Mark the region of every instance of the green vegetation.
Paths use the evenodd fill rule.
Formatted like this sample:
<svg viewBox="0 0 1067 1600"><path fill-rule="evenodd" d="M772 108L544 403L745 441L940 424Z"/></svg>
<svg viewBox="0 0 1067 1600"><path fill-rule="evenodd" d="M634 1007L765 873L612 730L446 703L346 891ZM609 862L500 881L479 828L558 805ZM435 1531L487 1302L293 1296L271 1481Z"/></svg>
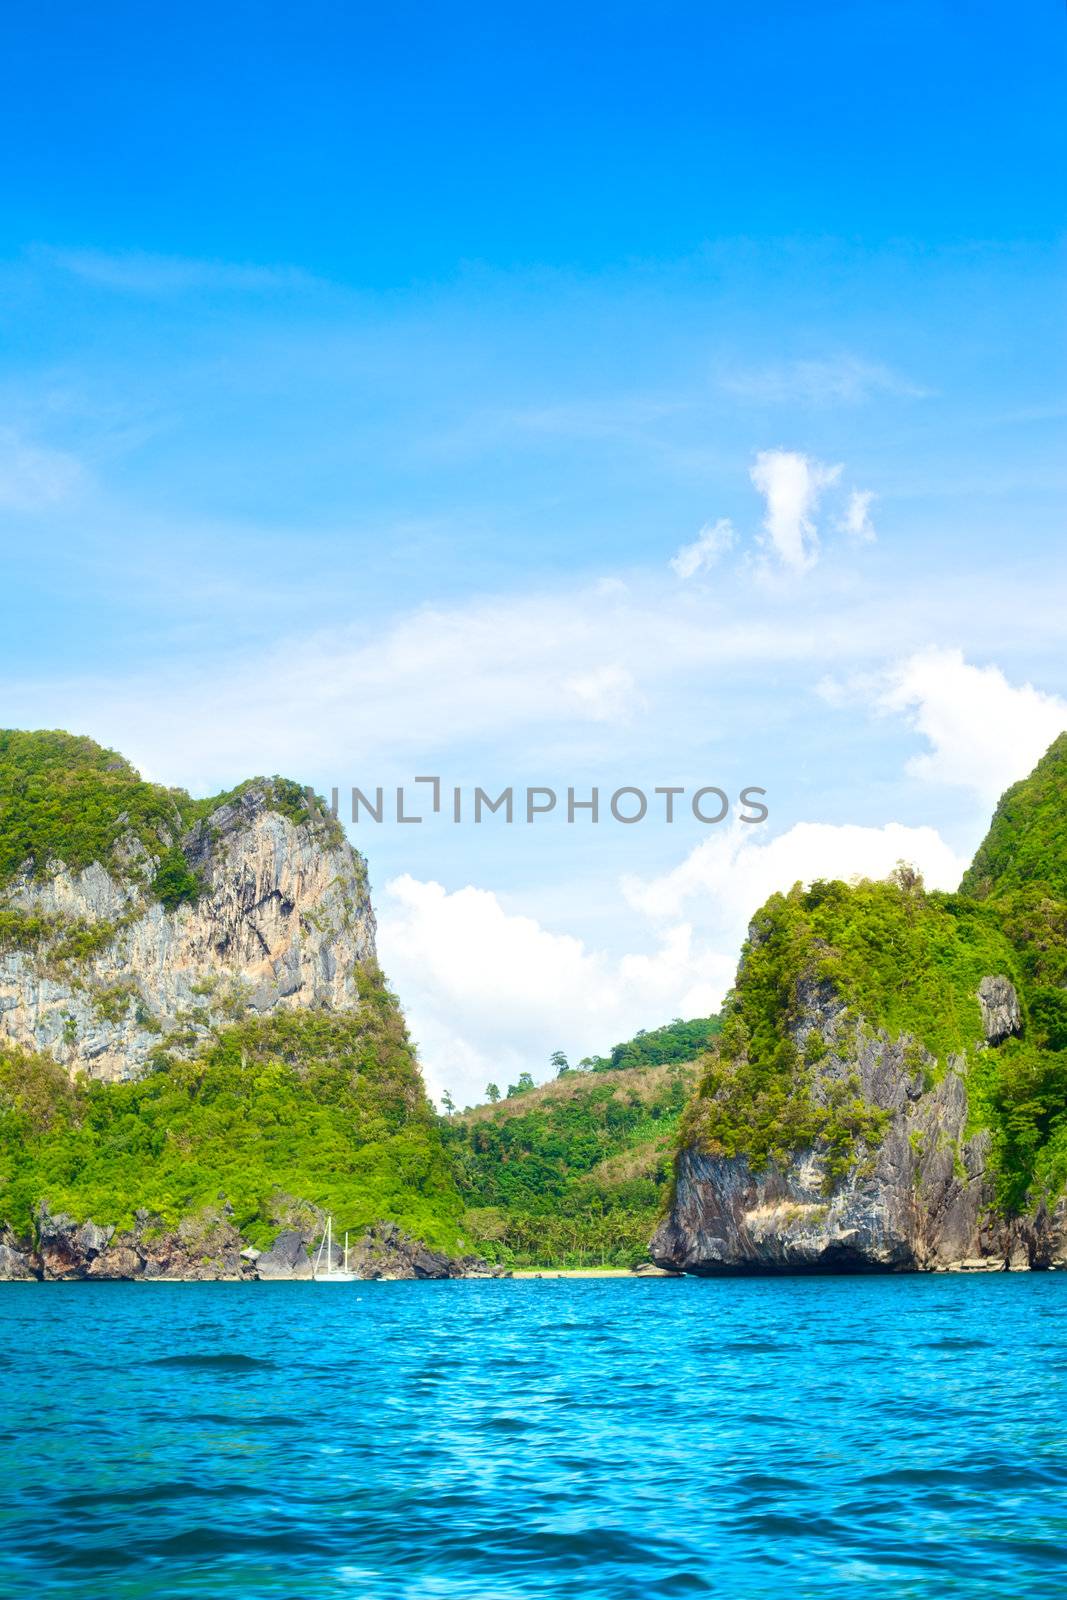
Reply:
<svg viewBox="0 0 1067 1600"><path fill-rule="evenodd" d="M673 1063L653 1067L620 1069L609 1075L569 1071L550 1083L449 1119L442 1132L466 1209L462 1228L471 1245L490 1259L512 1265L629 1265L644 1257L671 1179L674 1140L681 1112L696 1079L696 1067Z"/></svg>
<svg viewBox="0 0 1067 1600"><path fill-rule="evenodd" d="M1023 1210L1031 1199L1058 1196L1067 1181L1067 1049L1045 1050L1028 1038L1007 1040L995 1050L979 1054L970 1067L968 1084L971 1122L974 1127L989 1127L993 1136L992 1164L997 1180L997 1201L1006 1212Z"/></svg>
<svg viewBox="0 0 1067 1600"><path fill-rule="evenodd" d="M169 1227L227 1198L248 1237L261 1241L270 1231L277 1190L331 1209L342 1229L391 1218L432 1243L455 1247L461 1206L395 999L375 969L361 973L361 1005L344 1017L293 1011L250 1022L238 984L208 984L216 1004L196 1008L165 1035L131 979L95 986L85 966L118 936L123 923L31 911L0 902L0 950L26 952L38 968L89 990L94 1018L113 1025L132 1013L160 1036L147 1077L126 1084L72 1083L52 1059L0 1046L0 1219L25 1233L39 1203L122 1227L143 1207ZM0 892L22 871L44 876L57 861L76 872L95 862L172 910L203 892L181 842L224 804L238 802L254 786L272 810L313 829L324 846L343 839L341 827L293 781L252 779L228 793L194 801L185 791L146 783L121 755L68 733L0 731ZM78 1024L71 1013L62 1018L62 1038L74 1043ZM211 1015L233 1020L203 1040ZM139 894L128 915L138 916Z"/></svg>
<svg viewBox="0 0 1067 1600"><path fill-rule="evenodd" d="M990 829L961 885L961 892L975 896L1000 923L1015 952L1025 1024L1023 1038L1006 1040L998 1049L978 1056L970 1073L971 1121L992 1130L999 1203L1006 1209L1021 1209L1030 1198L1057 1196L1067 1182L1067 732L1054 742L1031 776L1009 789L998 804Z"/></svg>
<svg viewBox="0 0 1067 1600"><path fill-rule="evenodd" d="M623 1070L644 1066L656 1066L672 1062L690 1062L708 1050L721 1025L718 1016L688 1020L675 1019L669 1024L650 1031L639 1030L633 1038L614 1046L608 1057L586 1057L578 1064L578 1068L597 1072Z"/></svg>
<svg viewBox="0 0 1067 1600"><path fill-rule="evenodd" d="M169 847L183 823L178 793L144 782L125 759L85 738L61 732L27 732L0 729L0 883L9 882L29 861L37 872L43 871L49 861L57 858L76 871L95 861L108 862L123 836L131 833L156 855Z"/></svg>
<svg viewBox="0 0 1067 1600"><path fill-rule="evenodd" d="M93 994L92 1005L95 1016L103 1022L118 1023L127 1016L132 1006L140 1000L140 992L135 982L130 979L123 979L104 987L97 987Z"/></svg>
<svg viewBox="0 0 1067 1600"><path fill-rule="evenodd" d="M820 1031L809 1031L800 1048L798 1027L816 999L835 997L846 1004L854 1027L860 1019L896 1039L905 1036L940 1063L977 1045L983 1037L977 987L987 973L1015 973L1014 954L994 917L960 897L930 894L906 871L883 883L818 882L773 896L758 913L742 955L737 987L725 1009L720 1044L702 1079L699 1097L687 1115L684 1133L712 1154L745 1155L757 1167L818 1143L827 1150L830 1182L849 1167L859 1146L875 1147L889 1118L863 1101L856 1075L826 1079L818 1066L829 1050ZM816 1076L823 1077L822 1093L814 1093Z"/></svg>
<svg viewBox="0 0 1067 1600"><path fill-rule="evenodd" d="M152 881L152 892L168 912L183 903L195 902L203 890L203 885L190 868L180 847L174 846L164 852Z"/></svg>
<svg viewBox="0 0 1067 1600"><path fill-rule="evenodd" d="M289 1011L226 1028L194 1059L162 1058L159 1070L140 1080L123 1084L75 1083L49 1058L0 1047L0 1217L21 1233L29 1230L38 1202L83 1218L130 1226L135 1209L144 1207L167 1226L227 1199L234 1209L234 1221L253 1243L268 1242L276 1189L331 1210L337 1228L355 1230L388 1218L440 1248L457 1248L461 1205L433 1114L425 1097L400 1011L376 968L363 971L359 1011L349 1015Z"/></svg>
<svg viewBox="0 0 1067 1600"><path fill-rule="evenodd" d="M0 913L0 953L15 950L28 951L45 960L53 967L83 964L108 947L117 935L120 926L117 922L100 919L92 922L62 914L41 914L13 908L1 908Z"/></svg>
<svg viewBox="0 0 1067 1600"><path fill-rule="evenodd" d="M1008 789L999 801L988 833L960 884L960 892L976 899L999 898L1031 886L1056 899L1067 900L1067 806L1065 802L1065 772L1067 768L1067 731L1057 738L1030 776Z"/></svg>
<svg viewBox="0 0 1067 1600"><path fill-rule="evenodd" d="M201 889L180 848L181 836L223 804L237 799L255 784L265 789L268 805L294 822L313 821L327 843L344 837L339 825L319 803L312 814L304 789L288 778L251 779L226 793L194 801L183 789L170 789L144 781L126 759L90 739L60 731L0 730L0 889L25 868L42 875L51 861L61 861L74 872L99 861L126 881L141 881L144 869L127 849L131 838L160 863L149 887L169 908L196 897Z"/></svg>
<svg viewBox="0 0 1067 1600"><path fill-rule="evenodd" d="M491 1260L515 1266L629 1265L644 1258L670 1186L674 1140L683 1108L697 1078L695 1059L707 1050L719 1027L718 1017L673 1022L616 1045L608 1056L585 1057L573 1068L561 1049L550 1056L556 1079L538 1087L530 1071L522 1071L503 1097L496 1082L486 1085L486 1104L457 1116L449 1094L441 1099L449 1115L442 1132L467 1209L463 1224L470 1243Z"/></svg>
<svg viewBox="0 0 1067 1600"><path fill-rule="evenodd" d="M1015 948L1023 975L1031 989L1031 1020L1041 1015L1056 1033L1053 1014L1059 1015L1062 1033L1067 980L1067 732L1055 741L1029 778L1011 787L999 802L989 831L961 883L960 892L986 904L996 915ZM1052 1043L1046 1029L1046 1046L1056 1049L1064 1047Z"/></svg>
<svg viewBox="0 0 1067 1600"><path fill-rule="evenodd" d="M917 1066L934 1079L952 1056L966 1058L972 1126L991 1130L998 1203L1007 1210L1060 1190L1067 1179L1067 908L1067 740L1057 740L1031 777L1007 792L958 894L928 893L914 872L903 866L885 883L818 882L773 896L757 915L742 955L736 988L724 1009L721 1037L683 1122L680 1139L716 1154L745 1155L757 1167L817 1144L827 1151L830 1185L862 1152L877 1146L887 1115L863 1102L857 1077L828 1074L819 1064L830 1051L821 1031L809 1030L811 1009L818 1000L844 1002L846 1030L882 1030L892 1040L905 1040ZM1005 974L1017 988L1023 1017L1023 1036L986 1049L977 989L983 976Z"/></svg>
<svg viewBox="0 0 1067 1600"><path fill-rule="evenodd" d="M328 1207L339 1230L390 1218L437 1247L472 1249L513 1265L629 1264L643 1256L671 1186L672 1153L679 1140L764 1165L816 1144L828 1157L828 1185L879 1144L888 1116L866 1103L847 1059L861 1029L903 1042L910 1065L933 1083L952 1057L966 1061L972 1127L989 1129L999 1205L1013 1210L1060 1192L1067 1178L1067 737L1058 740L1030 779L1007 792L959 893L932 893L904 866L884 883L819 882L772 897L757 915L722 1019L676 1020L572 1066L557 1050L554 1081L538 1087L528 1071L479 1109L435 1118L427 1102L399 1011L376 969L363 973L361 1006L352 1014L287 1011L249 1021L237 985L214 996L159 1040L146 1078L113 1086L69 1079L51 1059L0 1047L0 1218L25 1233L41 1200L75 1216L127 1226L142 1207L168 1227L228 1201L245 1236L263 1244L278 1225L279 1204ZM122 875L142 872L127 846L132 834L154 859L150 891L169 909L194 900L202 889L179 841L201 820L250 786L202 802L144 782L120 756L67 734L0 734L0 888L25 866L42 873L54 859L76 869L98 859ZM0 906L0 950L25 950L48 968L77 967L115 938L121 926ZM1020 996L1023 1035L986 1049L977 992L982 977L1004 973ZM341 831L293 782L267 782L268 805L334 841ZM92 993L95 1015L116 1022L142 1005L135 985L120 980ZM202 1042L209 1015L234 1017Z"/></svg>

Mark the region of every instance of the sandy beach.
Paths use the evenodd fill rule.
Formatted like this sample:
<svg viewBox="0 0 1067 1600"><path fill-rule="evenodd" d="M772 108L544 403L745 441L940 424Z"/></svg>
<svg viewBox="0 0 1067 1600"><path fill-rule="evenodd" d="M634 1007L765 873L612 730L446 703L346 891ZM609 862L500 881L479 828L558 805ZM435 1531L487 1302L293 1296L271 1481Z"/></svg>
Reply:
<svg viewBox="0 0 1067 1600"><path fill-rule="evenodd" d="M602 1267L589 1267L573 1269L543 1268L514 1269L511 1276L515 1279L534 1279L557 1278L571 1279L630 1278L635 1279L655 1277L673 1277L678 1275L650 1266L639 1272L631 1269Z"/></svg>

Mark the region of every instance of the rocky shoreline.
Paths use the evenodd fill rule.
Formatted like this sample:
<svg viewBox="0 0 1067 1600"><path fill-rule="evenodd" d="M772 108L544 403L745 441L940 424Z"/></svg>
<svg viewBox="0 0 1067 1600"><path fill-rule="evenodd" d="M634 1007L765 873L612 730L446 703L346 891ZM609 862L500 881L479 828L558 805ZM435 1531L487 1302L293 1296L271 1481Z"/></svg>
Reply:
<svg viewBox="0 0 1067 1600"><path fill-rule="evenodd" d="M44 1205L38 1211L35 1240L18 1239L9 1228L0 1233L0 1281L235 1281L258 1282L312 1280L316 1231L290 1227L279 1232L265 1252L248 1245L225 1212L207 1222L197 1218L166 1232L144 1212L139 1214L132 1230L120 1232L89 1220L81 1223L63 1214L52 1215ZM365 1280L429 1280L508 1277L511 1272L475 1256L454 1257L427 1247L393 1223L382 1222L367 1230L349 1253L349 1270ZM330 1264L339 1269L343 1252L334 1244Z"/></svg>

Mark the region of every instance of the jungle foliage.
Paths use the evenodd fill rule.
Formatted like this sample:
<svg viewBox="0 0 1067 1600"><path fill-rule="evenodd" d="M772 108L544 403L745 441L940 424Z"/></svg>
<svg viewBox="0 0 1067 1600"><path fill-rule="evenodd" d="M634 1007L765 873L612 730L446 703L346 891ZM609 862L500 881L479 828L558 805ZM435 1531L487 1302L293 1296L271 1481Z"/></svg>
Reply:
<svg viewBox="0 0 1067 1600"><path fill-rule="evenodd" d="M587 1057L578 1063L578 1069L599 1072L621 1070L644 1066L656 1066L671 1062L690 1062L707 1051L720 1026L720 1018L713 1016L688 1020L677 1018L670 1023L652 1030L639 1030L632 1039L615 1045L607 1057L597 1056Z"/></svg>
<svg viewBox="0 0 1067 1600"><path fill-rule="evenodd" d="M361 970L361 1006L347 1015L290 1010L224 1027L192 1058L162 1057L150 1075L127 1083L74 1082L51 1058L0 1047L0 1218L21 1234L32 1231L34 1211L43 1199L53 1211L127 1227L141 1208L166 1227L224 1199L233 1207L235 1223L252 1243L267 1243L273 1194L279 1189L333 1212L335 1229L356 1231L387 1218L440 1248L456 1248L461 1204L398 1006L375 967Z"/></svg>
<svg viewBox="0 0 1067 1600"><path fill-rule="evenodd" d="M932 1077L944 1071L951 1056L966 1061L972 1126L990 1129L999 1205L1015 1209L1039 1194L1055 1194L1067 1180L1067 1008L1067 735L1051 747L1031 777L1009 790L957 894L928 892L914 871L902 865L886 882L819 882L772 896L756 916L742 954L736 987L724 1007L721 1036L682 1124L680 1139L714 1153L745 1155L757 1167L817 1144L828 1152L831 1180L847 1169L860 1149L877 1146L887 1116L864 1102L856 1077L823 1078L818 1095L812 1091L826 1045L820 1033L798 1027L820 998L843 1004L848 1028L881 1030L893 1040L905 1040ZM1019 993L1023 1035L986 1048L977 990L983 976L1008 976Z"/></svg>
<svg viewBox="0 0 1067 1600"><path fill-rule="evenodd" d="M644 1258L670 1183L674 1140L681 1112L696 1079L696 1067L676 1062L601 1074L570 1072L523 1095L452 1118L442 1131L465 1207L464 1231L474 1247L490 1259L514 1265L629 1265Z"/></svg>

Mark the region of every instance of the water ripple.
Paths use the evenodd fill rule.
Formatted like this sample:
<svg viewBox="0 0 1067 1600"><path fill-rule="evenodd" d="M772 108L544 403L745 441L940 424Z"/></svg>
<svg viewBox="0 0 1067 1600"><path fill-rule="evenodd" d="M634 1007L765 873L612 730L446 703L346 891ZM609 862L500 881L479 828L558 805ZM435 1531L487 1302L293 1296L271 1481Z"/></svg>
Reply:
<svg viewBox="0 0 1067 1600"><path fill-rule="evenodd" d="M995 1274L962 1283L948 1278L832 1280L370 1284L325 1294L315 1284L154 1286L82 1284L66 1295L0 1289L0 1356L5 1392L0 1479L0 1595L82 1600L621 1600L718 1595L777 1600L785 1589L804 1600L983 1600L1020 1596L1049 1600L1067 1590L1067 1276Z"/></svg>

